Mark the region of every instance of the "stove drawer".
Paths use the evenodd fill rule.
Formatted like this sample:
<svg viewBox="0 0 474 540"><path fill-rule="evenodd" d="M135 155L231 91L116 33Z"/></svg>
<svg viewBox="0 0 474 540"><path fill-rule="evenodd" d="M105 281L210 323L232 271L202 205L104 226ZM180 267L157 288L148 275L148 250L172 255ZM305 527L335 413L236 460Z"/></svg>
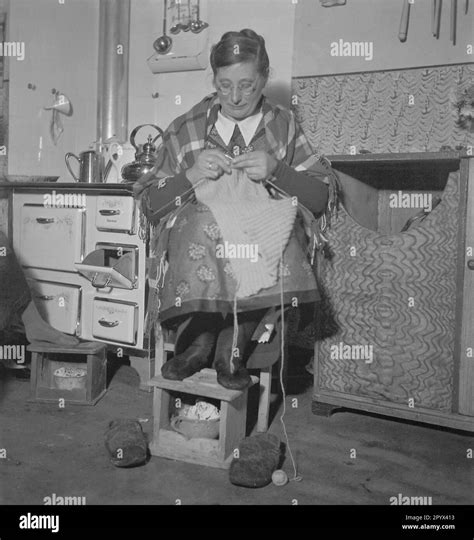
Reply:
<svg viewBox="0 0 474 540"><path fill-rule="evenodd" d="M108 301L95 298L93 304L93 314L92 331L93 337L113 342L125 343L133 345L136 344L138 316L138 305L133 303L114 301Z"/></svg>
<svg viewBox="0 0 474 540"><path fill-rule="evenodd" d="M113 231L126 232L132 234L134 230L135 216L135 202L133 197L119 196L97 196L96 228L101 231Z"/></svg>
<svg viewBox="0 0 474 540"><path fill-rule="evenodd" d="M24 204L20 209L18 254L20 261L23 266L75 272L74 263L82 260L84 237L84 225L85 211L75 208L48 208L38 204Z"/></svg>
<svg viewBox="0 0 474 540"><path fill-rule="evenodd" d="M41 316L52 326L64 333L74 335L76 331L77 324L80 318L80 303L81 291L80 287L58 283L27 279L35 303Z"/></svg>

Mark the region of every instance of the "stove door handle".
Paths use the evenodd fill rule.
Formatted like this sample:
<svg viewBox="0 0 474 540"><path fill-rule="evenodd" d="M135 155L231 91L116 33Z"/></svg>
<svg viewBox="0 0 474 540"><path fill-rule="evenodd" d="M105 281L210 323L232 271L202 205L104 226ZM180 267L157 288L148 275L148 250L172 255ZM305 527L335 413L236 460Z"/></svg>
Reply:
<svg viewBox="0 0 474 540"><path fill-rule="evenodd" d="M53 223L55 222L55 218L48 218L42 217L38 217L37 216L36 221L41 224L46 224Z"/></svg>
<svg viewBox="0 0 474 540"><path fill-rule="evenodd" d="M111 328L115 327L119 325L119 321L118 320L112 321L107 321L107 320L103 318L98 321L100 325L105 327L107 328Z"/></svg>
<svg viewBox="0 0 474 540"><path fill-rule="evenodd" d="M106 209L100 209L99 212L101 215L106 216L118 215L122 212L120 210Z"/></svg>
<svg viewBox="0 0 474 540"><path fill-rule="evenodd" d="M54 299L54 296L50 295L36 295L36 299L37 298L41 300L50 301Z"/></svg>

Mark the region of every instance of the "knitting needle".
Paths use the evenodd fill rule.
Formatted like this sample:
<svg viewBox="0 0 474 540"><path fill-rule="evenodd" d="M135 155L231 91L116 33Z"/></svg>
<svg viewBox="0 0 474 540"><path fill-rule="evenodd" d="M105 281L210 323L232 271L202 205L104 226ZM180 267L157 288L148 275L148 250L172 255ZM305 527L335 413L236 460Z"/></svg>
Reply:
<svg viewBox="0 0 474 540"><path fill-rule="evenodd" d="M467 14L469 9L469 0L465 0L465 14Z"/></svg>
<svg viewBox="0 0 474 540"><path fill-rule="evenodd" d="M282 195L287 198L289 197L288 193L287 193L280 188L275 185L274 183L269 180L267 180L263 181ZM235 158L226 152L224 156L232 161Z"/></svg>
<svg viewBox="0 0 474 540"><path fill-rule="evenodd" d="M191 194L194 190L197 187L201 184L208 181L210 179L206 178L203 178L200 180L190 188L186 190L182 193L179 195L179 199L182 199ZM159 213L168 206L172 204L175 204L176 199L174 199L165 204L153 212L153 216ZM234 160L232 156L226 153L224 156L230 160Z"/></svg>
<svg viewBox="0 0 474 540"><path fill-rule="evenodd" d="M284 191L280 188L275 185L274 183L269 180L265 180L264 182L270 186L282 195L287 198L290 196ZM234 158L234 157L227 153L225 153L224 156L232 161Z"/></svg>
<svg viewBox="0 0 474 540"><path fill-rule="evenodd" d="M180 200L184 198L193 192L195 188L205 181L209 181L208 180L207 178L203 178L200 180L194 185L190 188L186 190L174 199L165 204L153 212L152 215L153 216L159 213L168 206L172 204L176 204L176 199L179 198Z"/></svg>

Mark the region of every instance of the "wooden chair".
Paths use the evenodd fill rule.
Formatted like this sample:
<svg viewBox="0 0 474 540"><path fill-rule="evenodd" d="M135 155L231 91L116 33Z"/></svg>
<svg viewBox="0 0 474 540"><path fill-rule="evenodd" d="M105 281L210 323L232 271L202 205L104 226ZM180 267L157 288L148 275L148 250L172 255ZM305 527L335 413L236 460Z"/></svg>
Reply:
<svg viewBox="0 0 474 540"><path fill-rule="evenodd" d="M228 390L217 383L216 372L210 369L205 369L182 381L173 381L165 379L161 376L161 367L167 360L167 355L174 352L174 337L172 333L157 326L155 349L155 373L149 384L153 389L153 439L150 445L150 451L152 455L174 459L221 468L228 468L239 443L245 436L247 409L248 388L242 391ZM170 401L174 392L206 397L220 401L219 439L215 440L200 438L188 439L170 428ZM260 371L260 377L252 376L252 384L259 384L259 395L258 414L255 432L266 432L268 427L271 393L272 371L270 367Z"/></svg>

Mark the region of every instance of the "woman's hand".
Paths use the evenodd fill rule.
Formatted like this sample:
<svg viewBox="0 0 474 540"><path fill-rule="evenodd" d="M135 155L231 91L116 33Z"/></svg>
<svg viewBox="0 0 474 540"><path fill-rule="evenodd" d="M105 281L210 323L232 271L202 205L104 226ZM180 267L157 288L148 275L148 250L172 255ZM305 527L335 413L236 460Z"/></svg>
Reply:
<svg viewBox="0 0 474 540"><path fill-rule="evenodd" d="M221 151L213 149L201 151L194 165L186 171L186 176L193 186L202 179L205 178L216 180L224 173L231 174L230 162Z"/></svg>
<svg viewBox="0 0 474 540"><path fill-rule="evenodd" d="M264 181L272 175L276 168L278 163L276 159L264 151L255 151L251 152L245 153L234 158L232 162L232 168L244 169L249 179L258 182Z"/></svg>

